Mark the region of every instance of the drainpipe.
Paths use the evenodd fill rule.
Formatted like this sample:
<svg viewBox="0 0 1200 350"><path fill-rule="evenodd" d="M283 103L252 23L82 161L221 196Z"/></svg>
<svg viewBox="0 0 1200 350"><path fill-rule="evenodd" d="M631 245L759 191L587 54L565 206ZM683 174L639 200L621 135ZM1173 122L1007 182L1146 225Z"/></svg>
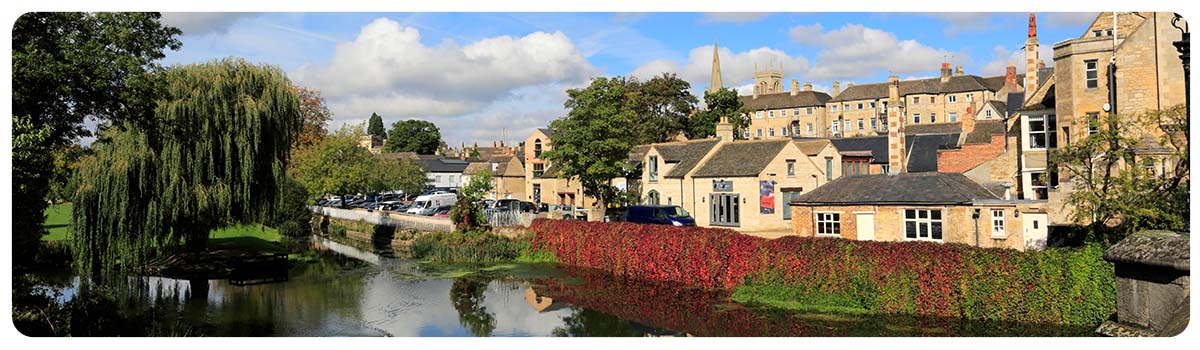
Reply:
<svg viewBox="0 0 1200 350"><path fill-rule="evenodd" d="M980 246L979 239L979 225L980 209L975 207L972 217L974 221L975 246L978 247Z"/></svg>

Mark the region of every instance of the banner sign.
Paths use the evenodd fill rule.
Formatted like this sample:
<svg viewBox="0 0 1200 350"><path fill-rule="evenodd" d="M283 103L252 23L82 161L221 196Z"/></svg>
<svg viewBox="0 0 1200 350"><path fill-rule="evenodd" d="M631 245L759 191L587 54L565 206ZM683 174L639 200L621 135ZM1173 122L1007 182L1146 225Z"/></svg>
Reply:
<svg viewBox="0 0 1200 350"><path fill-rule="evenodd" d="M760 214L773 214L775 207L774 186L773 182L769 180L760 181Z"/></svg>

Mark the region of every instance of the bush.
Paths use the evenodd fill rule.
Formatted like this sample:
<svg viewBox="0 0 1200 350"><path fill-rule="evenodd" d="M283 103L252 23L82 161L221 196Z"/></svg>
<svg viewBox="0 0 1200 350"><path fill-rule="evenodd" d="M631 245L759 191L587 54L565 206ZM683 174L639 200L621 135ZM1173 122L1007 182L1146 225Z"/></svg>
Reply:
<svg viewBox="0 0 1200 350"><path fill-rule="evenodd" d="M743 235L728 229L565 221L538 219L532 225L534 249L552 252L564 264L600 269L623 277L684 283L688 285L736 290L735 297L743 301L784 301L823 307L861 309L885 313L929 315L1035 323L1094 324L1106 319L1115 309L1115 273L1112 265L1102 259L1103 249L1095 244L1080 248L1025 252L1003 249L981 249L959 244L855 241L832 238L788 237L770 240Z"/></svg>
<svg viewBox="0 0 1200 350"><path fill-rule="evenodd" d="M512 239L477 231L466 231L468 232L432 233L417 237L411 246L412 254L414 258L446 263L489 263L515 260L530 250L530 244L528 240L520 239Z"/></svg>

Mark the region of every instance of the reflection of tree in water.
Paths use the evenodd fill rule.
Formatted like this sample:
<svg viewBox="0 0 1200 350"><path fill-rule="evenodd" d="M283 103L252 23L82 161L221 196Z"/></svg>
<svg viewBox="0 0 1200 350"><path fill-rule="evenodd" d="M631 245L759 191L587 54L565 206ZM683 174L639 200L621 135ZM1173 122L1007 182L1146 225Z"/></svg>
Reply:
<svg viewBox="0 0 1200 350"><path fill-rule="evenodd" d="M450 290L452 305L458 314L460 323L474 336L490 336L496 327L495 317L482 305L485 299L484 294L491 279L478 276L469 276L455 279Z"/></svg>
<svg viewBox="0 0 1200 350"><path fill-rule="evenodd" d="M630 322L615 316L580 307L571 307L572 314L563 318L564 325L553 330L552 335L560 337L635 337L644 336L645 333L632 328Z"/></svg>

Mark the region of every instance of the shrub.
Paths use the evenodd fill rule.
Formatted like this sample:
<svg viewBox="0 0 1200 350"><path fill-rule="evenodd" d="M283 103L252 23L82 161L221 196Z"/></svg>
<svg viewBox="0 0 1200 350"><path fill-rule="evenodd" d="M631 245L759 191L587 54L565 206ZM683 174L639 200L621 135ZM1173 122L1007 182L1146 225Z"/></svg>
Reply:
<svg viewBox="0 0 1200 350"><path fill-rule="evenodd" d="M522 253L531 250L528 240L506 238L477 231L466 231L468 232L432 233L417 237L411 246L411 251L414 258L437 262L454 263L484 263L510 261L517 259Z"/></svg>
<svg viewBox="0 0 1200 350"><path fill-rule="evenodd" d="M770 240L740 234L726 229L549 220L537 219L531 226L534 249L552 252L563 264L606 270L618 276L712 288L737 289L736 296L745 301L782 301L838 308L860 308L878 312L1034 323L1091 324L1104 320L1115 310L1115 275L1112 265L1102 260L1103 250L1098 246L1029 252L1000 249L981 249L964 245L927 242L879 242L793 236Z"/></svg>

